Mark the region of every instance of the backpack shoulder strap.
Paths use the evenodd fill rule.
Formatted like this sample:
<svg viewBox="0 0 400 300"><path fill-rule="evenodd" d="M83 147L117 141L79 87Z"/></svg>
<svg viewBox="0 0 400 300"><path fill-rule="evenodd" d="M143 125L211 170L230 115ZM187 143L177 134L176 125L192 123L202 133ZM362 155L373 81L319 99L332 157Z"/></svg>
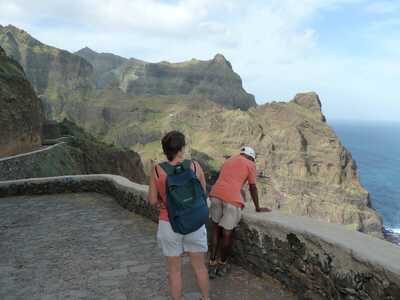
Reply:
<svg viewBox="0 0 400 300"><path fill-rule="evenodd" d="M175 173L175 166L170 165L168 162L164 162L158 165L166 172L167 176L174 175ZM186 170L191 170L192 163L194 165L194 169L196 173L196 164L191 160L184 160L181 164L185 171Z"/></svg>
<svg viewBox="0 0 400 300"><path fill-rule="evenodd" d="M182 165L185 170L189 170L191 169L191 165L192 161L190 160L184 160L182 163Z"/></svg>
<svg viewBox="0 0 400 300"><path fill-rule="evenodd" d="M164 163L159 164L162 169L164 170L168 177L169 176L174 174L174 167L169 164L168 162L162 162Z"/></svg>

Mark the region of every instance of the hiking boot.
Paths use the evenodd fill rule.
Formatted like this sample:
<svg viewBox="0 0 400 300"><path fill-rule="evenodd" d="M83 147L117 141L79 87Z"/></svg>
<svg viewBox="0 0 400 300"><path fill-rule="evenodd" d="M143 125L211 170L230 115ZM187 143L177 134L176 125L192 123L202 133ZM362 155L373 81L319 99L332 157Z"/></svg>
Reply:
<svg viewBox="0 0 400 300"><path fill-rule="evenodd" d="M216 271L217 276L222 277L229 273L231 268L231 266L228 262L222 263L224 262L218 262L217 273Z"/></svg>
<svg viewBox="0 0 400 300"><path fill-rule="evenodd" d="M216 278L217 276L218 263L216 261L214 262L215 261L210 261L208 268L209 279L211 279L211 280Z"/></svg>

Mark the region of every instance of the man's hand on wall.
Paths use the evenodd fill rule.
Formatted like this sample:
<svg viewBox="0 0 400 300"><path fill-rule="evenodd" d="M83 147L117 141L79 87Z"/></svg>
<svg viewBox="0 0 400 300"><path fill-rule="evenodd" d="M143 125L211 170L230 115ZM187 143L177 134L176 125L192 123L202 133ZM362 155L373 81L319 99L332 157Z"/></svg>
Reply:
<svg viewBox="0 0 400 300"><path fill-rule="evenodd" d="M264 207L266 208L256 208L256 212L271 212L272 210L268 208Z"/></svg>

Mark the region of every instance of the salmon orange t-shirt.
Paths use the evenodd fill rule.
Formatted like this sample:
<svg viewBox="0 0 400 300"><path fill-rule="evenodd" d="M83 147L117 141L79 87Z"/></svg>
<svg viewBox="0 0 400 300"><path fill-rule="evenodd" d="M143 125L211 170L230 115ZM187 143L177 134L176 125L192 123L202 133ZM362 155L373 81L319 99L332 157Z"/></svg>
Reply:
<svg viewBox="0 0 400 300"><path fill-rule="evenodd" d="M210 196L217 198L221 200L242 208L245 206L244 201L241 195L241 190L244 184L247 182L250 184L256 184L256 166L254 162L248 159L242 155L237 155L226 160L224 163L217 181L213 187Z"/></svg>

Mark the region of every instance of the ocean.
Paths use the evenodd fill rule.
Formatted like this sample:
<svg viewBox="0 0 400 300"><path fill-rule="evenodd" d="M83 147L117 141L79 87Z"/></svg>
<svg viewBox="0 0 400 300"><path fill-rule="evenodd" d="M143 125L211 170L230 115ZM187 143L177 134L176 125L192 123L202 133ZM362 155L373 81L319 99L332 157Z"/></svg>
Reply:
<svg viewBox="0 0 400 300"><path fill-rule="evenodd" d="M351 151L353 157L357 162L360 178L363 185L370 193L373 207L381 214L386 229L391 232L400 235L400 123L341 121L328 122L332 126L346 148Z"/></svg>

